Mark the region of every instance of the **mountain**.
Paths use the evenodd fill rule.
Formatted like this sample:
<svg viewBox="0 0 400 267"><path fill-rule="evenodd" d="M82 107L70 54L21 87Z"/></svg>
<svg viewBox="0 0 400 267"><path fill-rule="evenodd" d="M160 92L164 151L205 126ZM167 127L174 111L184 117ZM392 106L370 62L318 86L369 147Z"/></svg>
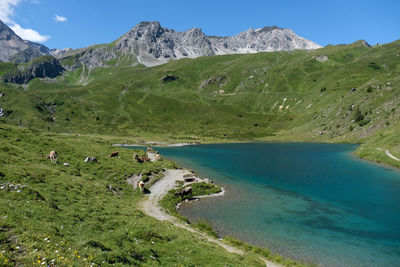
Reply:
<svg viewBox="0 0 400 267"><path fill-rule="evenodd" d="M50 50L46 46L28 41L22 39L16 34L5 24L0 20L0 61L7 62L11 61L12 62L19 63L26 62L44 55L51 55Z"/></svg>
<svg viewBox="0 0 400 267"><path fill-rule="evenodd" d="M378 46L369 46L364 40L347 45L332 45L316 50L298 50L287 52L278 52L201 57L189 60L176 60L150 68L141 65L131 66L120 62L129 57L122 55L114 60L104 61L108 68L87 69L86 64L55 79L37 79L24 86L25 90L20 90L18 86L0 82L0 91L7 96L0 98L0 107L10 114L1 118L8 123L61 132L99 133L126 136L163 136L171 142L181 139L188 141L201 141L208 137L213 140L240 139L341 142L363 142L362 149L358 150L364 157L394 165L391 159L376 148L389 149L396 157L400 156L399 136L400 116L400 41ZM63 64L72 66L83 59L90 65L99 54L106 58L113 55L116 43L84 49L74 56L64 59ZM3 75L8 80L25 82L30 70L37 70L37 78L42 72L41 68L35 67L14 76ZM54 106L52 111L47 110L49 105Z"/></svg>
<svg viewBox="0 0 400 267"><path fill-rule="evenodd" d="M51 56L47 55L48 56L42 56L19 66L4 74L1 78L4 82L10 82L20 84L26 84L30 81L35 78L54 78L62 74L64 69L61 65L57 59Z"/></svg>
<svg viewBox="0 0 400 267"><path fill-rule="evenodd" d="M119 39L116 43L117 50L123 53L132 53L136 55L139 62L147 66L157 65L168 62L172 59L178 59L187 57L192 58L207 56L233 54L242 54L262 52L283 51L288 51L298 49L316 49L322 47L310 41L296 35L292 30L279 28L275 26L255 30L251 29L231 37L224 37L206 36L201 29L195 28L185 31L178 32L161 26L159 22L142 22L133 28Z"/></svg>
<svg viewBox="0 0 400 267"><path fill-rule="evenodd" d="M153 66L166 63L174 59L189 58L194 58L206 56L233 54L244 54L261 52L284 51L289 51L297 49L306 50L321 48L318 44L298 36L291 29L283 29L276 26L257 29L250 29L231 37L223 37L209 36L205 35L201 29L195 28L185 31L177 31L160 26L160 22L141 22L117 40L110 44L90 47L85 49L80 49L73 51L63 50L55 56L60 58L74 55L79 57L77 67L83 64L90 68L105 66L105 61L124 56L134 56L132 63L140 63L146 66Z"/></svg>

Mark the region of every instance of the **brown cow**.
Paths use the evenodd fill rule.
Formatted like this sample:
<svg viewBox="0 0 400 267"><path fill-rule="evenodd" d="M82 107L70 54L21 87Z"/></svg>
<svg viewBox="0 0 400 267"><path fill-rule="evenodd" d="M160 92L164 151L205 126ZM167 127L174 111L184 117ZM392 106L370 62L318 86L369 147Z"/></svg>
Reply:
<svg viewBox="0 0 400 267"><path fill-rule="evenodd" d="M110 154L110 158L117 157L118 157L119 152L117 151L115 151Z"/></svg>
<svg viewBox="0 0 400 267"><path fill-rule="evenodd" d="M50 151L50 152L47 156L46 154L46 159L50 159L52 163L56 163L57 162L58 154L56 151Z"/></svg>
<svg viewBox="0 0 400 267"><path fill-rule="evenodd" d="M141 193L142 191L143 193L145 184L143 181L140 181L138 185Z"/></svg>

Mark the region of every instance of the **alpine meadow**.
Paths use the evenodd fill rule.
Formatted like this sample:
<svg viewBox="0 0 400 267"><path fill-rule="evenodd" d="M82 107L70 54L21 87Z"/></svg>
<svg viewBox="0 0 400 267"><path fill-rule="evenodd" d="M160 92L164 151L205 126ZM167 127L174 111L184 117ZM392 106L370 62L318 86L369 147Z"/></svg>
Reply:
<svg viewBox="0 0 400 267"><path fill-rule="evenodd" d="M219 194L222 188L193 174L194 183L185 176L165 192L157 207L174 219L159 220L150 214L143 203L150 201L156 185L168 171L182 167L161 155L152 161L151 155L158 145L265 142L359 143L354 152L359 158L400 169L400 41L372 46L362 39L351 44L322 46L298 36L292 30L275 27L252 29L231 37L207 36L198 28L180 32L164 28L157 22L142 22L113 42L76 49L53 49L23 40L0 21L0 81L0 266L109 266L113 265L166 266L299 266L319 264L280 256L268 249L247 244L230 236L219 236L207 222L193 223L178 213L179 203L204 195ZM140 147L130 150L115 145L155 146L145 151ZM58 152L55 164L45 157L53 150ZM95 157L97 162L85 162L86 157ZM182 190L189 187L191 192L187 196ZM117 158L109 154L116 150Z"/></svg>

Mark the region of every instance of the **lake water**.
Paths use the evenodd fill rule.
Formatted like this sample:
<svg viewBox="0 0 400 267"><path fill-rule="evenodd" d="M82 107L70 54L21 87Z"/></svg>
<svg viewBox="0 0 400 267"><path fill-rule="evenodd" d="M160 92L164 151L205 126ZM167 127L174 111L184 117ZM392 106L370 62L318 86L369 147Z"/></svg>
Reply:
<svg viewBox="0 0 400 267"><path fill-rule="evenodd" d="M304 262L324 266L400 266L400 171L361 160L352 155L357 146L346 144L282 143L247 143L245 144L220 144L162 148L158 148L161 154L174 161L181 166L193 170L201 176L210 178L227 189L225 196L206 199L182 206L180 213L194 221L205 219L213 225L220 235L231 235L249 243L269 248L273 252Z"/></svg>

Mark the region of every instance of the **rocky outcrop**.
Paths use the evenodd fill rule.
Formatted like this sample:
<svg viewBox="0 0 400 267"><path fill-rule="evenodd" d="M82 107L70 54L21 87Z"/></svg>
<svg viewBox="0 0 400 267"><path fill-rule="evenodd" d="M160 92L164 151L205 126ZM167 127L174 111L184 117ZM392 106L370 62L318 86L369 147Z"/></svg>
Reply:
<svg viewBox="0 0 400 267"><path fill-rule="evenodd" d="M10 72L3 75L2 78L4 82L9 82L21 84L26 84L31 80L35 78L54 78L61 74L65 70L61 65L58 60L51 56L44 56L34 60L26 65L19 66L19 69Z"/></svg>
<svg viewBox="0 0 400 267"><path fill-rule="evenodd" d="M90 68L105 66L106 61L123 56L130 55L135 57L138 62L148 66L153 66L163 64L175 59L188 58L195 58L205 56L232 54L239 54L276 51L289 51L297 49L316 49L321 47L313 42L298 36L291 29L283 29L275 26L258 29L250 29L237 35L230 37L226 37L206 36L201 29L195 28L185 31L177 31L160 26L160 22L141 22L113 43L108 45L95 46L84 49L74 50L63 50L55 51L56 57L61 59L73 56L77 56L76 64L71 67L77 67L83 64Z"/></svg>
<svg viewBox="0 0 400 267"><path fill-rule="evenodd" d="M289 51L299 49L305 50L321 48L322 47L315 43L297 35L291 29L283 29L276 26L266 27L254 30L252 28L235 36L229 37L209 37L217 54L223 55L224 54L241 54L262 52L283 51Z"/></svg>
<svg viewBox="0 0 400 267"><path fill-rule="evenodd" d="M207 36L198 28L194 28L187 31L178 32L173 30L162 27L159 22L142 22L133 28L116 42L115 48L122 53L131 53L135 54L140 62L148 66L157 65L168 62L172 59L178 59L187 57L192 58L203 56L252 53L275 51L288 51L296 49L314 49L322 47L310 41L296 35L292 30L279 28L275 26L255 30L251 29L231 37L215 37Z"/></svg>
<svg viewBox="0 0 400 267"><path fill-rule="evenodd" d="M46 46L28 41L22 39L17 35L5 24L0 20L0 61L5 62L11 61L17 63L27 62L31 60L39 57L45 55L51 55L50 50Z"/></svg>

